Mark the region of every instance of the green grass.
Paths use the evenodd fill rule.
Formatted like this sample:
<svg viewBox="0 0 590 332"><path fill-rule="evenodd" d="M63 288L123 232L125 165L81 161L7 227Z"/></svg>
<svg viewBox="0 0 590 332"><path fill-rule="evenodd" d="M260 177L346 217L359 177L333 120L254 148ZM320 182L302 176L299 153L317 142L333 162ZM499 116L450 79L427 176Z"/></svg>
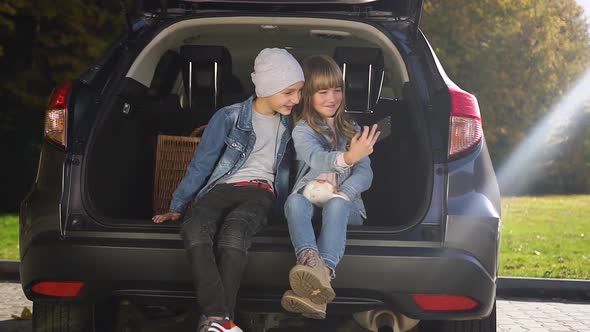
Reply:
<svg viewBox="0 0 590 332"><path fill-rule="evenodd" d="M503 228L501 243L501 261L499 274L503 276L516 276L557 278L590 279L590 195L570 196L512 197L503 198L502 207Z"/></svg>
<svg viewBox="0 0 590 332"><path fill-rule="evenodd" d="M590 195L572 196L511 197L503 198L502 205L503 227L502 232L500 266L499 275L504 276L515 276L557 278L590 279ZM18 217L14 215L0 216L0 259L18 259Z"/></svg>
<svg viewBox="0 0 590 332"><path fill-rule="evenodd" d="M0 259L16 260L19 259L18 234L18 217L15 215L0 215Z"/></svg>

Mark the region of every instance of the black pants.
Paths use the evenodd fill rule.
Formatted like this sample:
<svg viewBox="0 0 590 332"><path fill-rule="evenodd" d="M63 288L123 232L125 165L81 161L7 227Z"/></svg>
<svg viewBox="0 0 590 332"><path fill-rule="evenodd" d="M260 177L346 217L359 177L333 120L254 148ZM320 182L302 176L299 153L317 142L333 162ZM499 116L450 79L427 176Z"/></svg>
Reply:
<svg viewBox="0 0 590 332"><path fill-rule="evenodd" d="M247 252L250 246L253 235L257 232L266 224L274 202L274 195L266 189L253 186L235 186L231 184L219 184L199 200L191 204L185 214L181 231L181 235L190 260L197 296L197 300L203 314L210 316L233 317L233 312L244 269L246 265Z"/></svg>

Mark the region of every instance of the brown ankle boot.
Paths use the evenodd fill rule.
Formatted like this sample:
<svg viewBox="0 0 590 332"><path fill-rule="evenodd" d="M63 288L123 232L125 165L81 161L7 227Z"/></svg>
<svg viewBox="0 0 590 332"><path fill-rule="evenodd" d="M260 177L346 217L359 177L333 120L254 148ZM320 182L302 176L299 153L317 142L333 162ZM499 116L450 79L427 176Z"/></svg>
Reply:
<svg viewBox="0 0 590 332"><path fill-rule="evenodd" d="M316 251L308 250L301 255L298 259L297 265L292 268L289 274L289 279L291 287L294 293L299 296L308 299L317 304L323 304L331 302L335 298L335 293L331 285L330 276L326 273L326 269L323 260Z"/></svg>
<svg viewBox="0 0 590 332"><path fill-rule="evenodd" d="M289 290L284 293L281 302L282 307L287 311L297 313L301 313L305 317L316 319L325 319L326 315L326 304L317 304L313 302L309 299L296 295L292 290Z"/></svg>

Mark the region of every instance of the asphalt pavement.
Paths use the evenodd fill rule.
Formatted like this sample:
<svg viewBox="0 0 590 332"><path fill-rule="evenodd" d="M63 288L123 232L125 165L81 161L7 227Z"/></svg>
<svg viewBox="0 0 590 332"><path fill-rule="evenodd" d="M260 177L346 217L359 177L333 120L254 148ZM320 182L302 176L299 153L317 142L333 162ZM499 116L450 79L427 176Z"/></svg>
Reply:
<svg viewBox="0 0 590 332"><path fill-rule="evenodd" d="M545 298L547 299L512 297L503 297L498 299L497 305L498 325L497 332L516 332L523 331L546 332L590 332L590 301L579 301ZM31 332L31 320L14 320L13 315L20 316L24 307L31 309L32 303L26 299L19 284L14 282L0 282L0 332Z"/></svg>

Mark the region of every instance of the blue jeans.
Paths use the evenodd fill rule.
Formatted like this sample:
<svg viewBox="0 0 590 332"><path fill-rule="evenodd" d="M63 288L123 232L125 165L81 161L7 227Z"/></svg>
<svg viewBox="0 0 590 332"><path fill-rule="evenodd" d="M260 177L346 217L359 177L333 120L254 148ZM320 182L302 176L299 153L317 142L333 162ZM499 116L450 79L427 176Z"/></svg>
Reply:
<svg viewBox="0 0 590 332"><path fill-rule="evenodd" d="M291 239L297 258L304 251L310 249L317 251L323 259L326 265L334 272L336 267L343 255L345 250L347 225L361 225L363 221L356 207L352 202L338 197L330 199L321 209L316 207L306 198L302 195L296 193L289 196L285 204L285 212L288 224ZM321 210L322 225L319 237L317 241L312 224L312 218L319 215Z"/></svg>

